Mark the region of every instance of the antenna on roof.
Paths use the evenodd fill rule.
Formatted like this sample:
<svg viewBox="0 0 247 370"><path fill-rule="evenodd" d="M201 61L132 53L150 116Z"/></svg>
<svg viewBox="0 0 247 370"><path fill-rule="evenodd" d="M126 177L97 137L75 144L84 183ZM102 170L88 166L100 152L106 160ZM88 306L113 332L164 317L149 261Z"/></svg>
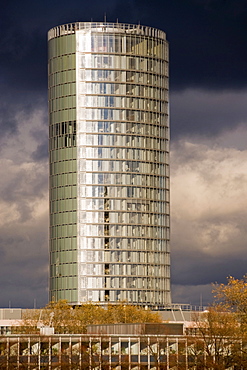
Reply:
<svg viewBox="0 0 247 370"><path fill-rule="evenodd" d="M106 23L106 13L104 13L104 23Z"/></svg>
<svg viewBox="0 0 247 370"><path fill-rule="evenodd" d="M117 17L116 22L118 25L118 19Z"/></svg>

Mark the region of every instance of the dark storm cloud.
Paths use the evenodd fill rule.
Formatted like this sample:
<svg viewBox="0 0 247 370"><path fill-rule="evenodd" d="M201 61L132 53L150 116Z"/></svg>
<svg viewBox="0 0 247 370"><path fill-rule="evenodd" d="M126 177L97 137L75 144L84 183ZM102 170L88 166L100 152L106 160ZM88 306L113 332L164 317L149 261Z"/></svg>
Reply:
<svg viewBox="0 0 247 370"><path fill-rule="evenodd" d="M46 35L49 28L59 24L77 21L102 21L105 13L108 21L114 21L118 18L120 22L139 22L166 30L171 47L171 89L181 89L191 87L195 87L219 89L223 87L227 89L245 88L247 83L247 71L246 67L247 51L245 47L247 35L247 4L245 0L213 1L181 0L165 1L155 0L151 2L147 0L139 0L123 2L118 0L103 2L97 1L89 2L76 0L69 3L65 1L37 2L29 1L19 2L15 0L6 4L1 13L0 20L2 27L2 34L0 42L0 67L2 74L1 79L10 86L17 88L39 90L45 93L46 85Z"/></svg>
<svg viewBox="0 0 247 370"><path fill-rule="evenodd" d="M15 307L33 307L33 300L36 299L37 306L44 306L47 301L48 243L48 171L47 154L42 146L47 143L47 127L45 109L42 99L31 99L33 106L25 95L21 105L21 96L15 104L12 99L9 105L9 116L14 128L1 135L0 180L0 278L2 285L0 300L0 307L6 307L10 304Z"/></svg>
<svg viewBox="0 0 247 370"><path fill-rule="evenodd" d="M48 132L47 128L48 116L47 114L44 114L42 123L43 127L42 128L38 130L34 125L33 129L30 132L30 134L33 139L37 144L37 146L36 150L31 153L31 159L38 162L43 161L48 159ZM47 105L42 109L47 109ZM44 127L46 128L44 130L43 126Z"/></svg>
<svg viewBox="0 0 247 370"><path fill-rule="evenodd" d="M226 130L231 130L246 123L247 115L247 107L246 102L247 96L247 92L240 91L223 91L219 92L204 90L186 90L181 92L175 92L171 94L171 128L172 138L176 140L180 137L203 136L214 137Z"/></svg>
<svg viewBox="0 0 247 370"><path fill-rule="evenodd" d="M1 130L0 141L0 156L6 146L9 146L9 142L8 140L18 134L22 129L23 122L20 122L19 115L20 112L26 115L27 118L31 116L36 109L43 109L47 112L47 94L39 91L35 92L31 90L26 91L25 87L23 92L22 86L3 85L0 84L0 94L1 98L0 105L0 126ZM45 119L43 119L43 125L47 136L47 114ZM42 137L44 141L45 135L43 132ZM35 121L34 123L34 132L35 130ZM41 141L41 135L39 139Z"/></svg>
<svg viewBox="0 0 247 370"><path fill-rule="evenodd" d="M47 165L41 163L37 164L28 162L17 165L11 160L0 159L0 170L1 174L0 183L1 192L0 201L1 212L0 217L0 258L1 263L0 274L0 278L2 286L0 300L0 307L7 306L10 299L14 306L31 307L33 298L39 298L43 306L46 302L47 278L48 260L47 239L48 235L47 188ZM15 151L16 147L11 150Z"/></svg>
<svg viewBox="0 0 247 370"><path fill-rule="evenodd" d="M22 2L16 1L6 2L1 9L0 22L2 32L0 40L0 93L1 97L0 108L1 141L4 142L5 134L13 134L17 128L16 113L20 110L30 114L38 106L44 105L47 100L47 32L50 28L60 24L81 20L90 21L92 17L103 22L104 12L110 13L115 3L110 1L104 4L98 0L92 3L76 1L72 4L64 1L36 2L26 0ZM40 144L41 153L33 154L37 156L44 155L44 145Z"/></svg>
<svg viewBox="0 0 247 370"><path fill-rule="evenodd" d="M186 0L161 1L157 0L150 2L147 0L136 0L136 6L142 10L142 17L141 22L156 26L165 30L171 45L171 57L170 61L171 83L172 89L181 89L191 87L199 87L213 89L219 89L223 88L230 89L246 88L247 80L247 71L246 67L247 51L245 47L247 40L247 4L245 0L224 0L208 1Z"/></svg>
<svg viewBox="0 0 247 370"><path fill-rule="evenodd" d="M240 279L246 274L246 268L247 260L244 256L244 253L240 256L237 252L235 257L231 256L232 257L227 256L227 252L218 257L208 256L200 251L192 250L188 251L186 248L182 251L173 251L172 256L171 275L173 302L176 303L190 303L196 305L200 305L200 296L203 295L203 300L206 305L213 301L213 296L211 293L213 288L213 284L226 284L226 278L230 276ZM182 242L180 246L182 247Z"/></svg>
<svg viewBox="0 0 247 370"><path fill-rule="evenodd" d="M2 139L5 132L10 133L15 131L17 124L14 116L18 109L32 110L37 105L47 100L47 30L56 25L76 21L102 21L106 12L107 20L133 23L138 22L160 28L166 31L171 51L170 65L171 87L172 91L180 91L186 89L221 89L232 90L243 89L247 87L247 70L246 66L247 50L245 46L247 42L247 3L243 0L235 1L181 0L165 1L155 0L151 2L146 0L139 0L123 2L118 0L105 2L95 1L90 3L76 0L69 4L65 1L35 2L26 0L22 2L14 1L5 4L0 16L2 31L0 42L0 63L1 125ZM246 108L238 109L239 103L222 102L220 110L216 102L208 102L188 101L186 96L184 101L175 98L171 100L172 134L174 138L185 133L214 135L226 127L234 126L239 123L238 119L246 114ZM34 155L44 155L44 150L40 153ZM40 144L43 149L44 145Z"/></svg>
<svg viewBox="0 0 247 370"><path fill-rule="evenodd" d="M39 306L43 306L47 303L48 251L47 247L48 229L47 190L45 193L46 185L42 192L41 185L48 178L40 170L40 183L35 185L35 181L32 179L34 168L31 167L22 177L26 177L26 191L23 191L24 184L19 172L16 178L16 185L5 180L10 189L6 189L5 198L1 192L0 241L0 255L1 259L0 278L2 286L0 300L0 307L7 307L10 300L13 307L32 307L34 298ZM36 194L28 194L29 191L35 191L36 186ZM18 185L20 185L20 189L18 191Z"/></svg>
<svg viewBox="0 0 247 370"><path fill-rule="evenodd" d="M172 284L172 301L175 303L185 304L186 305L191 304L193 310L193 306L199 307L200 306L205 310L207 309L209 304L212 303L213 299L212 288L212 284L200 285L176 285ZM223 282L226 283L226 281Z"/></svg>
<svg viewBox="0 0 247 370"><path fill-rule="evenodd" d="M183 139L172 145L171 158L171 224L172 236L171 240L172 262L172 281L174 289L174 298L178 302L183 300L184 295L183 286L191 302L204 292L209 300L210 282L225 282L226 277L230 275L240 279L246 272L247 259L245 255L247 234L246 228L247 206L246 194L247 188L247 153L246 146L242 149L217 145L215 140L208 140L206 144L198 137L193 141ZM236 128L236 133L245 136L247 132L246 128L240 131ZM189 288L194 288L194 299Z"/></svg>
<svg viewBox="0 0 247 370"><path fill-rule="evenodd" d="M3 102L4 98L3 97L2 102L0 105L0 113L1 111L0 118L0 125L2 134L5 133L12 134L14 133L16 129L17 123L15 120L11 111L11 103ZM1 136L2 139L0 139L1 140L3 139L3 136Z"/></svg>
<svg viewBox="0 0 247 370"><path fill-rule="evenodd" d="M47 265L48 255L47 257L46 234L40 230L40 226L45 227L44 221L39 226L34 222L31 227L31 230L22 231L20 226L15 227L15 238L9 239L9 229L5 227L0 227L0 231L2 236L0 242L1 263L0 276L2 287L6 288L1 290L0 305L2 307L8 306L10 300L13 307L33 307L33 299L37 299L37 303L41 306L45 305L47 301Z"/></svg>
<svg viewBox="0 0 247 370"><path fill-rule="evenodd" d="M23 2L13 1L6 5L1 14L2 29L4 30L3 35L0 41L0 69L2 70L3 82L16 89L19 85L24 90L31 89L46 93L47 81L47 31L54 26L65 23L74 22L79 20L88 21L95 17L99 20L103 21L104 13L114 8L114 2L108 1L106 4L96 0L92 3L77 1L69 4L65 1L40 2L26 1Z"/></svg>
<svg viewBox="0 0 247 370"><path fill-rule="evenodd" d="M48 175L45 170L46 165L37 164L37 170L35 170L34 166L26 168L22 165L19 169L15 168L8 167L8 163L6 163L6 170L10 173L6 173L4 177L1 181L1 200L10 204L15 204L16 211L18 212L18 221L23 222L32 219L33 201L38 197L43 198L47 190L48 181L44 174Z"/></svg>
<svg viewBox="0 0 247 370"><path fill-rule="evenodd" d="M37 149L32 153L32 158L33 160L38 162L39 161L43 161L41 160L47 159L48 155L48 147L47 142L44 141L42 144L38 145Z"/></svg>
<svg viewBox="0 0 247 370"><path fill-rule="evenodd" d="M229 260L228 256L225 257L221 255L217 258L213 256L208 256L201 252L201 251L190 253L186 250L181 253L176 253L175 258L173 260L171 271L172 279L172 284L187 285L192 285L196 283L198 285L205 285L214 282L221 283L225 282L225 278L230 275L240 279L246 272L246 268L247 258L240 259L238 258L233 258ZM187 259L188 263L184 263Z"/></svg>

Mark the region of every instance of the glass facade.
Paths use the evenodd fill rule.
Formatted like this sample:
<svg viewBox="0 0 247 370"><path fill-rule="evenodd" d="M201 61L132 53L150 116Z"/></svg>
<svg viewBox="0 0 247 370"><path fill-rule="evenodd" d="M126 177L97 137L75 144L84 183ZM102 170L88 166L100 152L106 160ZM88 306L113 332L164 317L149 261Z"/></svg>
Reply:
<svg viewBox="0 0 247 370"><path fill-rule="evenodd" d="M169 207L169 132L168 101L168 45L164 32L145 26L114 23L74 23L53 28L48 32L49 54L50 173L50 299L66 299L73 304L90 301L103 303L125 301L129 303L160 307L171 302L170 293Z"/></svg>

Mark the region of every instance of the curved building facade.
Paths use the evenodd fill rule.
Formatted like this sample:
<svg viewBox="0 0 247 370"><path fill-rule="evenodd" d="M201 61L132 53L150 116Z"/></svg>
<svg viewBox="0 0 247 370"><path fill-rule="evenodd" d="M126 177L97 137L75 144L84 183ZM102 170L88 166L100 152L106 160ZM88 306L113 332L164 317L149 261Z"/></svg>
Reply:
<svg viewBox="0 0 247 370"><path fill-rule="evenodd" d="M164 32L146 26L115 23L87 23L79 22L55 27L48 32L49 56L49 140L50 162L50 299L66 299L72 304L90 301L99 303L124 301L128 303L159 307L171 303L170 288L169 211L169 132L168 101L168 45Z"/></svg>

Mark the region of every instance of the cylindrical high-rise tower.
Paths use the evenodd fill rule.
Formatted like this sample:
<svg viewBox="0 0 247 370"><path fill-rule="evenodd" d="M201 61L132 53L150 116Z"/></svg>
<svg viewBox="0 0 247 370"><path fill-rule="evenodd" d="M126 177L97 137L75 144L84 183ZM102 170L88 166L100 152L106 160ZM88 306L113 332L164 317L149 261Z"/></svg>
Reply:
<svg viewBox="0 0 247 370"><path fill-rule="evenodd" d="M169 212L169 129L168 106L168 45L164 32L146 26L116 23L83 23L79 22L55 27L49 31L49 104L50 126L49 146L50 154L50 299L66 299L73 304L89 301L103 303L125 301L129 303L160 307L171 302L170 289Z"/></svg>

